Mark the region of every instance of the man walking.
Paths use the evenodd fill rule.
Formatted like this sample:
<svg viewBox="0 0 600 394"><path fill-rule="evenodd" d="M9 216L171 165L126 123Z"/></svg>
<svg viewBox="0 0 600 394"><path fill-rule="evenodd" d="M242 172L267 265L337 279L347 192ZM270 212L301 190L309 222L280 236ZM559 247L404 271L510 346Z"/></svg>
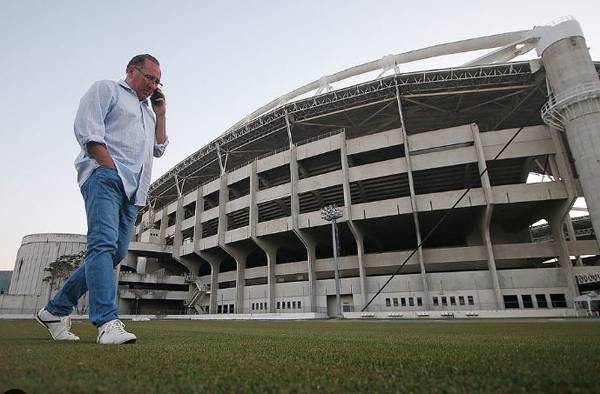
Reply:
<svg viewBox="0 0 600 394"><path fill-rule="evenodd" d="M48 329L53 340L79 340L77 336L70 332L70 320L69 316L83 294L89 292L89 318L98 329L97 344L135 343L137 336L126 331L123 324L118 318L118 308L115 302L115 282L113 269L126 256L137 213L137 207L145 205L150 182L153 157L161 157L168 143L166 132L166 103L161 91L161 70L157 59L146 53L131 59L126 68L126 79L118 81L97 81L82 97L74 124L75 135L81 147L81 152L75 162L80 189L84 199L87 218L87 253L85 261L70 277L62 288L36 316L37 321Z"/></svg>

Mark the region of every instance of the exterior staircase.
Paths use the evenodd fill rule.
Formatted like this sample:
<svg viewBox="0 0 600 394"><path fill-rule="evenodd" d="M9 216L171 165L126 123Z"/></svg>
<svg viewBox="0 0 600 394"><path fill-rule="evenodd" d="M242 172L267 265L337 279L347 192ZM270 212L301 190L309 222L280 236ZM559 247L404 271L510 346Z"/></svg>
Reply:
<svg viewBox="0 0 600 394"><path fill-rule="evenodd" d="M201 282L196 278L190 275L186 276L186 283L190 283L190 294L189 298L185 301L185 305L190 309L196 310L194 311L199 314L205 314L209 311L204 309L200 302L205 296L209 296L211 292L210 289L210 285Z"/></svg>

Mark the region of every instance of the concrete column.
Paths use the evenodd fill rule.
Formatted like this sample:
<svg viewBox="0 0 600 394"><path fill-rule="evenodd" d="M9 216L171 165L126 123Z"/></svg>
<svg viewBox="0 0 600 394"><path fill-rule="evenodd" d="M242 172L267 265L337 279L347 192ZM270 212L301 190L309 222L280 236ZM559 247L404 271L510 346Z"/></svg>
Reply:
<svg viewBox="0 0 600 394"><path fill-rule="evenodd" d="M145 257L137 257L136 272L140 274L142 274L146 273L146 268L147 258Z"/></svg>
<svg viewBox="0 0 600 394"><path fill-rule="evenodd" d="M297 192L299 179L297 156L297 147L291 143L290 148L290 163L291 185L291 218L293 231L307 249L307 265L309 288L309 310L315 313L317 308L316 301L316 241L308 232L302 231L299 227L298 219L299 213L299 197Z"/></svg>
<svg viewBox="0 0 600 394"><path fill-rule="evenodd" d="M340 135L341 161L342 166L343 188L345 209L344 209L346 218L349 228L355 239L357 246L357 255L359 270L359 279L361 295L361 300L362 304L360 308L367 304L368 300L368 295L366 281L366 268L364 258L364 236L352 218L352 210L351 193L349 181L349 167L345 132L338 134Z"/></svg>
<svg viewBox="0 0 600 394"><path fill-rule="evenodd" d="M235 247L226 245L222 245L221 248L230 256L236 261L236 302L235 313L243 313L244 300L245 278L246 261L248 254L247 252Z"/></svg>
<svg viewBox="0 0 600 394"><path fill-rule="evenodd" d="M575 241L576 238L569 212L577 196L576 182L569 163L566 152L566 147L564 144L559 131L552 128L549 130L555 147L556 152L554 156L550 156L549 161L554 176L556 181L560 180L565 187L568 197L566 202L568 209L565 214L564 220L566 225L570 240ZM576 256L576 265L583 265L582 260L580 256Z"/></svg>
<svg viewBox="0 0 600 394"><path fill-rule="evenodd" d="M268 309L270 313L275 313L275 301L276 293L275 284L276 280L275 276L276 254L276 248L267 247L263 242L262 246L267 256L267 275L268 285L267 289Z"/></svg>
<svg viewBox="0 0 600 394"><path fill-rule="evenodd" d="M245 278L246 261L248 256L249 252L238 247L222 244L224 245L220 245L223 250L236 261L236 302L235 313L243 313L244 300Z"/></svg>
<svg viewBox="0 0 600 394"><path fill-rule="evenodd" d="M570 209L571 205L567 203L565 203L550 216L548 220L554 240L554 244L556 245L555 251L558 257L559 265L565 276L568 288L567 301L567 307L573 307L573 298L579 295L579 292L577 284L575 280L573 269L563 231L564 217Z"/></svg>
<svg viewBox="0 0 600 394"><path fill-rule="evenodd" d="M566 155L564 151L565 148L558 130L550 129L554 145L557 153L548 157L548 162L554 181L562 181L568 191L569 199L575 199L577 193L574 179L570 169L569 163L566 162ZM570 215L567 214L565 218L565 224L569 237L569 241L576 241L575 233ZM576 266L582 266L583 264L580 256L576 256ZM561 161L561 171L557 162L557 159Z"/></svg>
<svg viewBox="0 0 600 394"><path fill-rule="evenodd" d="M396 96L399 114L402 126L401 129L404 146L407 172L409 185L411 208L415 226L415 232L417 240L417 245L420 245L422 241L418 213L418 209L416 205L416 196L413 179L412 170L410 150L410 146L404 120L402 106L398 87L396 84ZM424 264L424 260L422 247L417 248L417 256L419 263L421 278L425 296L424 297L423 306L427 309L431 309L431 299L429 289L428 280Z"/></svg>
<svg viewBox="0 0 600 394"><path fill-rule="evenodd" d="M252 239L256 238L258 219L258 210L257 199L256 195L258 190L257 162L255 161L250 164L249 185L249 226L250 235Z"/></svg>
<svg viewBox="0 0 600 394"><path fill-rule="evenodd" d="M217 312L216 303L217 305L218 289L218 279L220 262L218 261L212 260L208 262L211 266L211 291L209 301L209 314L216 314Z"/></svg>
<svg viewBox="0 0 600 394"><path fill-rule="evenodd" d="M275 312L275 298L276 294L275 285L276 280L275 275L276 256L277 248L274 244L265 240L260 238L254 237L253 239L260 249L262 249L265 254L267 258L267 290L268 310L271 314Z"/></svg>
<svg viewBox="0 0 600 394"><path fill-rule="evenodd" d="M548 221L555 243L558 247L557 253L559 257L559 263L565 276L570 293L567 298L568 305L572 305L572 298L580 294L575 279L567 244L564 236L563 227L565 219L568 215L577 196L576 185L574 177L567 157L566 148L564 144L559 131L551 127L549 131L552 138L555 149L555 155L550 157L550 162L554 177L562 182L567 192L567 198L560 207L553 212Z"/></svg>
<svg viewBox="0 0 600 394"><path fill-rule="evenodd" d="M554 179L554 181L556 181L560 180L560 177L557 162L556 164L556 159L555 155L552 155L548 156L548 162L550 169L551 174Z"/></svg>
<svg viewBox="0 0 600 394"><path fill-rule="evenodd" d="M181 229L182 227L182 223L184 215L183 202L183 196L180 196L177 201L176 215L175 228L174 234L172 254L174 258L181 256L181 252L183 237Z"/></svg>
<svg viewBox="0 0 600 394"><path fill-rule="evenodd" d="M236 259L236 300L235 313L244 313L244 301L245 279L245 269L246 267L245 258L242 260L244 261Z"/></svg>
<svg viewBox="0 0 600 394"><path fill-rule="evenodd" d="M164 245L166 242L165 235L166 237L166 230L168 226L168 204L163 207L162 212L161 223L159 231L159 243Z"/></svg>
<svg viewBox="0 0 600 394"><path fill-rule="evenodd" d="M260 249L262 249L267 257L267 296L269 312L274 312L275 298L275 280L274 269L276 261L276 246L266 240L257 238L258 208L256 196L259 186L257 171L257 162L255 161L250 164L250 187L249 194L250 198L249 211L249 215L250 237Z"/></svg>
<svg viewBox="0 0 600 394"><path fill-rule="evenodd" d="M149 228L153 228L155 219L155 213L154 206L149 204L148 215L148 222Z"/></svg>
<svg viewBox="0 0 600 394"><path fill-rule="evenodd" d="M598 131L600 127L600 81L589 52L579 24L572 19L554 26L541 28L541 36L536 49L544 64L548 80L556 100L553 111L560 120L565 131L586 200L595 234L600 234L600 164L600 149L600 135Z"/></svg>
<svg viewBox="0 0 600 394"><path fill-rule="evenodd" d="M246 259L249 252L235 246L226 244L227 222L227 216L226 207L229 200L228 178L227 173L223 173L221 177L219 196L219 209L218 232L218 242L221 249L236 261L236 302L235 313L243 313L244 299L245 277Z"/></svg>
<svg viewBox="0 0 600 394"><path fill-rule="evenodd" d="M200 243L202 236L202 216L204 209L204 203L203 188L201 187L197 189L196 207L195 218L194 235L193 237L194 249L196 252L200 250Z"/></svg>
<svg viewBox="0 0 600 394"><path fill-rule="evenodd" d="M227 230L227 224L226 205L228 201L228 192L227 177L227 173L223 173L220 178L219 202L218 213L218 241L219 245L225 244L225 238Z"/></svg>
<svg viewBox="0 0 600 394"><path fill-rule="evenodd" d="M569 241L577 241L576 237L575 232L571 218L569 214L567 214L565 218L565 225L569 237ZM581 256L575 256L576 260L575 266L583 266L583 264Z"/></svg>
<svg viewBox="0 0 600 394"><path fill-rule="evenodd" d="M498 278L492 241L490 231L490 226L493 210L493 195L488 172L486 172L481 178L482 187L486 201L486 205L480 225L482 239L485 245L487 254L488 269L490 273L493 288L495 293L497 309L504 309L504 301ZM478 128L476 124L471 124L471 130L473 135L474 147L478 160L478 173L481 174L487 166Z"/></svg>

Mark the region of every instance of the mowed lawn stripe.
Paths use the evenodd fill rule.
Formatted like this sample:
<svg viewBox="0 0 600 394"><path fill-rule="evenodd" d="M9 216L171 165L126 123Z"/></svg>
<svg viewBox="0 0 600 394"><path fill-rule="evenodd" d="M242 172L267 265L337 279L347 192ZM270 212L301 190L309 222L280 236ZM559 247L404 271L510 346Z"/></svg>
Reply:
<svg viewBox="0 0 600 394"><path fill-rule="evenodd" d="M125 346L99 346L95 344L96 331L88 322L74 321L72 330L83 338L79 343L60 343L49 340L46 332L33 321L0 321L0 393L12 388L20 388L28 393L139 392L420 392L597 392L600 385L600 324L571 322L492 322L478 323L321 321L299 322L231 321L158 321L125 323L139 338L138 344Z"/></svg>

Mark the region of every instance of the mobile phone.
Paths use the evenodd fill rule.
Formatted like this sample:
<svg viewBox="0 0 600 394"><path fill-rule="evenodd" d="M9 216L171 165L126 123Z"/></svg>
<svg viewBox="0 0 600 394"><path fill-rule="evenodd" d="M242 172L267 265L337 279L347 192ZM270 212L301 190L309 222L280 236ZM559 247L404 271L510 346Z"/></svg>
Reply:
<svg viewBox="0 0 600 394"><path fill-rule="evenodd" d="M152 104L156 105L159 101L159 100L164 99L164 96L160 90L160 89L157 88L152 94L150 97L150 100Z"/></svg>

